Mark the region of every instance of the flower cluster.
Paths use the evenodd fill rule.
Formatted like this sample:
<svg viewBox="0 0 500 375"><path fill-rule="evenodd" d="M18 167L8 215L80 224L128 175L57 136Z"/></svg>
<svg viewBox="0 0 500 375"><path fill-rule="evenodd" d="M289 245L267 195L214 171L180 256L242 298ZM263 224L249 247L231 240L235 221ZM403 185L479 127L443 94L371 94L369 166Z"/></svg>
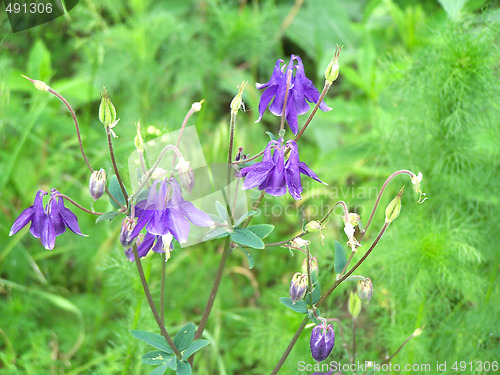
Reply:
<svg viewBox="0 0 500 375"><path fill-rule="evenodd" d="M278 141L273 140L269 142L264 152L262 161L241 169L240 176L246 177L243 185L243 189L250 189L256 187L260 190L264 190L267 193L274 196L281 196L287 193L287 188L292 197L297 200L301 199L302 187L300 174L304 174L325 185L319 178L304 162L300 162L298 149L295 141L291 140L283 144L283 138ZM290 150L289 159L285 161L284 153L287 146Z"/></svg>
<svg viewBox="0 0 500 375"><path fill-rule="evenodd" d="M60 193L56 190L52 188L49 200L44 209L43 204L43 196L49 194L43 190L39 190L35 197L33 205L23 211L13 224L10 231L9 236L12 236L29 223L31 223L30 232L35 238L40 238L41 242L45 249L50 250L54 248L56 237L64 233L67 227L77 235L84 236L81 232L78 224L77 217L69 209L65 207L63 199Z"/></svg>
<svg viewBox="0 0 500 375"><path fill-rule="evenodd" d="M285 62L280 58L276 63L271 78L267 83L262 84L256 83L257 89L265 89L262 94L259 106L259 117L256 122L260 121L268 105L270 112L277 116L282 116L287 86L287 77L291 75L291 81L289 82L287 102L285 110L285 117L293 133L297 135L298 129L298 125L297 116L305 113L311 108L307 101L317 103L320 97L320 93L309 79L305 76L304 67L301 58L292 54L288 65L280 65ZM324 111L329 111L332 109L322 101L319 108Z"/></svg>
<svg viewBox="0 0 500 375"><path fill-rule="evenodd" d="M211 226L214 222L206 213L198 209L190 202L183 199L180 186L175 178L169 178L164 180L155 180L152 184L148 194L148 198L139 202L135 207L135 215L137 222L127 237L122 240L122 243L129 243L132 239L137 237L143 228L146 228L146 233L143 240L138 246L138 254L140 258L146 256L151 249L155 252L162 253L171 250L173 237L180 243L185 243L188 238L191 223L198 226L205 227ZM131 248L125 251L130 260L135 260Z"/></svg>

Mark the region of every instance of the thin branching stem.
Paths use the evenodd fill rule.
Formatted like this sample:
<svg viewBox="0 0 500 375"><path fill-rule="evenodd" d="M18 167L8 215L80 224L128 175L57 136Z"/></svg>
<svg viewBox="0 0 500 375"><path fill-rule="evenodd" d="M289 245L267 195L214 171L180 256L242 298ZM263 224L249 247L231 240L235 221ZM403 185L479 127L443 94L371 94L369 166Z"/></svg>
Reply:
<svg viewBox="0 0 500 375"><path fill-rule="evenodd" d="M94 215L101 215L104 213L94 211L87 209L84 207L75 202L74 200L63 194L59 193L53 196L54 198L61 197L71 203L76 207L85 212Z"/></svg>
<svg viewBox="0 0 500 375"><path fill-rule="evenodd" d="M303 330L307 324L309 317L306 315L292 338L292 339L287 347L279 361L274 368L270 374L270 375L274 375L277 374L283 365L294 346L301 334Z"/></svg>
<svg viewBox="0 0 500 375"><path fill-rule="evenodd" d="M126 202L128 199L128 195L124 186L123 181L118 170L112 144L111 133L109 126L105 126L106 130L107 139L108 143L108 147L114 171L120 186L123 195Z"/></svg>
<svg viewBox="0 0 500 375"><path fill-rule="evenodd" d="M165 290L166 268L166 251L170 251L167 248L162 254L161 261L162 259L161 270L161 277L160 298L160 316L162 324L164 325L165 319Z"/></svg>
<svg viewBox="0 0 500 375"><path fill-rule="evenodd" d="M132 200L136 198L140 192L149 180L161 161L166 151L170 149L174 151L177 157L181 157L182 156L179 150L176 146L171 145L167 145L167 146L163 148L157 159L146 175L143 178L143 180L139 186L136 192L130 197Z"/></svg>
<svg viewBox="0 0 500 375"><path fill-rule="evenodd" d="M255 155L254 156L245 158L246 159L241 159L237 161L233 161L232 164L239 165L237 164L242 164L253 160L258 158L264 154L265 150L262 150L262 151Z"/></svg>
<svg viewBox="0 0 500 375"><path fill-rule="evenodd" d="M344 213L344 217L347 218L348 216L348 209L346 204L344 201L340 201L333 205L332 207L327 213L318 223L323 224L333 212L337 206L341 205L343 207ZM283 245L289 242L298 237L300 238L311 232L306 231L302 231L302 232L297 235L296 235L289 239L273 243L268 243L264 245L267 247L278 246Z"/></svg>
<svg viewBox="0 0 500 375"><path fill-rule="evenodd" d="M319 307L333 291L337 286L341 283L359 267L373 250L385 232L390 223L386 222L380 231L377 237L370 247L368 251L364 255L343 277L335 281L334 283L326 293L326 294L322 296L315 306ZM298 328L291 341L277 364L271 373L271 375L276 375L281 368L306 325L309 318L306 316Z"/></svg>
<svg viewBox="0 0 500 375"><path fill-rule="evenodd" d="M81 137L79 124L75 113L73 109L67 100L60 94L56 91L49 87L47 91L55 96L66 106L72 117L75 127L78 141L80 150L83 158L85 162L91 173L95 171L94 170L91 165L88 159L84 150L82 141ZM108 196L117 204L122 208L126 207L120 203L109 191L105 185L105 190Z"/></svg>
<svg viewBox="0 0 500 375"><path fill-rule="evenodd" d="M161 331L162 336L166 339L169 345L178 359L182 361L182 355L177 348L173 341L171 337L168 333L157 310L150 292L144 273L137 249L137 245L134 244L133 249L134 258L140 278L143 289L145 294L152 313Z"/></svg>
<svg viewBox="0 0 500 375"><path fill-rule="evenodd" d="M225 266L226 263L231 251L230 241L228 237L225 242L224 248L214 282L208 301L203 314L199 325L195 335L195 339L200 338L206 326L208 319L213 307L214 303L220 284Z"/></svg>
<svg viewBox="0 0 500 375"><path fill-rule="evenodd" d="M368 221L365 227L361 232L360 239L359 237L359 242L361 242L371 223L377 209L379 202L384 191L389 182L395 177L400 174L408 174L411 178L416 177L414 173L408 170L400 170L393 173L393 174L389 176L382 186L377 198L375 204Z"/></svg>

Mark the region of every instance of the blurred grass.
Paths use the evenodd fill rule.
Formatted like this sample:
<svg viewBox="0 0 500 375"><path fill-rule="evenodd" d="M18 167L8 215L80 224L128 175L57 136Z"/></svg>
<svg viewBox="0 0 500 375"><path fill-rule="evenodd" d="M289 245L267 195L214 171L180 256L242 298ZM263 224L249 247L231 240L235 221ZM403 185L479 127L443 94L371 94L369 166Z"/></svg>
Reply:
<svg viewBox="0 0 500 375"><path fill-rule="evenodd" d="M301 145L301 157L330 187L307 183L303 200L296 205L288 198L266 198L267 207L292 204L289 214L271 219L277 228L268 241L279 241L296 233L302 221L321 216L322 207L342 198L366 220L382 182L395 168L422 171L429 200L420 206L409 188L403 199L403 212L359 273L372 278L375 290L373 301L363 311L358 322L357 359L380 361L419 326L426 325L423 335L411 341L393 362L420 363L497 360L500 347L499 306L499 161L498 8L484 1L470 0L459 10L449 1L400 1L306 2L282 37L275 38L292 5L292 1L125 1L81 1L65 18L13 35L5 19L1 26L0 85L0 280L0 374L147 374L151 369L139 362L146 348L132 338L127 329L155 329L133 265L127 262L118 241L119 223L93 225L95 219L78 213L81 228L89 237L58 236L56 249L48 253L24 230L13 237L7 237L15 217L32 202L36 190L55 188L88 207L92 203L87 191L88 170L81 161L73 126L65 108L55 99L35 90L20 74L43 80L67 97L77 111L86 149L93 165L110 170L104 133L97 116L100 89L106 85L120 117L115 144L119 166L126 169L126 159L133 149L134 121L141 121L148 141L160 133L178 129L192 102L206 99L202 110L189 121L197 127L208 163L225 161L229 102L242 80L250 81L244 95L247 111L239 114L235 144L251 154L260 151L268 138L264 131L275 131L277 119L269 114L256 125L259 94L252 83L267 81L276 60L295 53L303 58L308 76L321 88L321 76L338 42L345 45L341 57L341 74L326 101L335 110L317 115ZM257 265L249 274L238 272L247 262L242 252L233 253L206 333L213 344L197 356L195 374L267 374L279 358L302 318L277 302L303 260L279 248L251 252ZM187 321L199 321L221 253L215 242L175 251L167 266L167 325L173 333ZM312 250L320 262L320 280L325 283L333 281L333 241L344 241L340 218L332 218L324 230L324 247L314 235ZM322 311L345 322L347 342L352 342L346 303L352 284L340 288ZM306 330L281 372L296 373L298 360L311 363ZM158 298L160 261L153 256L144 262L154 295ZM330 360L347 362L336 327L337 343ZM393 181L382 206L409 180ZM379 212L367 240L371 240L383 217ZM98 201L95 210L108 210L108 201ZM262 214L255 222L266 222Z"/></svg>

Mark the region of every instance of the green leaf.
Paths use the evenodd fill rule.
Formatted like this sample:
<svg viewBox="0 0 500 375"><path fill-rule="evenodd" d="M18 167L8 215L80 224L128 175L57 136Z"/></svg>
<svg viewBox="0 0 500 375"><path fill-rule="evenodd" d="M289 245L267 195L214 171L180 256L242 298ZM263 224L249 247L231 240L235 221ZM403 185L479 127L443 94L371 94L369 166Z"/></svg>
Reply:
<svg viewBox="0 0 500 375"><path fill-rule="evenodd" d="M264 249L265 247L263 242L256 234L249 230L245 228L235 228L233 232L230 237L232 241L245 246L258 249Z"/></svg>
<svg viewBox="0 0 500 375"><path fill-rule="evenodd" d="M110 223L119 213L118 211L112 210L114 211L110 211L103 214L98 217L95 222L96 224L102 221L106 220L110 220Z"/></svg>
<svg viewBox="0 0 500 375"><path fill-rule="evenodd" d="M271 140L277 141L277 140L274 134L268 131L266 131L266 133L269 137L271 141L273 141Z"/></svg>
<svg viewBox="0 0 500 375"><path fill-rule="evenodd" d="M181 361L177 359L177 374L180 375L191 375L192 371L191 369L191 365L186 361Z"/></svg>
<svg viewBox="0 0 500 375"><path fill-rule="evenodd" d="M257 235L260 239L263 239L267 237L274 229L274 225L268 224L255 224L257 225L252 225L247 227L247 229L251 231Z"/></svg>
<svg viewBox="0 0 500 375"><path fill-rule="evenodd" d="M229 229L225 227L218 227L220 228L215 228L215 229L209 232L203 236L203 240L205 241L217 238L220 238L227 237L230 233Z"/></svg>
<svg viewBox="0 0 500 375"><path fill-rule="evenodd" d="M228 222L228 220L227 207L222 204L221 202L217 201L215 202L216 206L217 212L220 218L227 222Z"/></svg>
<svg viewBox="0 0 500 375"><path fill-rule="evenodd" d="M234 227L238 227L241 223L249 217L254 215L258 212L256 211L250 211L243 215L235 222Z"/></svg>
<svg viewBox="0 0 500 375"><path fill-rule="evenodd" d="M131 334L136 338L143 341L156 348L166 352L173 355L173 350L169 345L164 337L160 335L151 332L139 330L130 330Z"/></svg>
<svg viewBox="0 0 500 375"><path fill-rule="evenodd" d="M249 265L249 269L253 269L255 262L252 256L244 249L240 247L237 247L240 249L245 253L248 259Z"/></svg>
<svg viewBox="0 0 500 375"><path fill-rule="evenodd" d="M174 357L172 357L170 361L167 364L169 368L175 371L176 369L177 371L177 359L174 355Z"/></svg>
<svg viewBox="0 0 500 375"><path fill-rule="evenodd" d="M200 339L199 340L193 341L188 347L183 354L183 358L186 360L193 354L209 344L209 340Z"/></svg>
<svg viewBox="0 0 500 375"><path fill-rule="evenodd" d="M340 242L336 241L335 242L335 252L334 267L335 271L337 274L341 273L345 266L347 262L345 251L343 246Z"/></svg>
<svg viewBox="0 0 500 375"><path fill-rule="evenodd" d="M316 282L313 287L314 287L313 291L312 292L312 304L316 304L319 300L321 296L321 286L319 282Z"/></svg>
<svg viewBox="0 0 500 375"><path fill-rule="evenodd" d="M174 343L178 349L180 351L184 350L190 345L194 338L196 327L194 323L190 322L183 326L179 332L178 332L174 338Z"/></svg>
<svg viewBox="0 0 500 375"><path fill-rule="evenodd" d="M168 367L167 364L162 364L164 365L159 366L152 371L149 375L160 375L164 374Z"/></svg>
<svg viewBox="0 0 500 375"><path fill-rule="evenodd" d="M157 350L156 351L152 351L147 353L142 356L142 361L144 364L151 365L156 365L165 364L171 359L173 355L163 351Z"/></svg>
<svg viewBox="0 0 500 375"><path fill-rule="evenodd" d="M307 313L308 311L306 302L302 300L297 301L294 305L289 297L282 297L280 298L279 299L280 303L284 304L287 307L291 309L296 312L303 314Z"/></svg>
<svg viewBox="0 0 500 375"><path fill-rule="evenodd" d="M126 201L121 189L117 178L116 175L112 175L109 181L108 188L109 191L111 195L113 195L116 199L118 201L124 206L126 206ZM109 199L111 204L116 208L120 208L120 207L115 201L110 198Z"/></svg>

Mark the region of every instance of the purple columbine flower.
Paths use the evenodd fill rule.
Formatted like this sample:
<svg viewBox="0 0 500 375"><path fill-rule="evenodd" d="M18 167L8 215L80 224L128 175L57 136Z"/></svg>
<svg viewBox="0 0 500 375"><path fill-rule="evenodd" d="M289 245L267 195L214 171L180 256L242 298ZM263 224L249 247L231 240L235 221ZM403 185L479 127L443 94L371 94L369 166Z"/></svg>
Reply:
<svg viewBox="0 0 500 375"><path fill-rule="evenodd" d="M162 181L158 180L154 181L149 191L148 198L138 203L135 208L135 212L138 219L134 229L130 234L129 239L135 238L144 227L147 232L143 240L138 247L138 254L140 258L146 256L150 249L158 253L162 253L172 248L172 237L176 239L179 243L185 243L188 238L191 223L198 226L205 227L211 226L214 223L208 214L198 209L189 201L185 201L182 197L181 189L175 178L170 178ZM129 248L126 252L129 259L133 260L133 253Z"/></svg>
<svg viewBox="0 0 500 375"><path fill-rule="evenodd" d="M282 114L285 97L288 74L292 74L295 68L295 75L292 75L289 90L285 113L286 119L293 133L297 135L298 129L298 125L297 116L308 112L310 106L307 102L317 103L320 97L320 94L311 81L305 75L303 64L301 58L292 54L288 65L284 65L280 67L284 61L280 59L277 61L270 80L266 83L262 84L256 83L257 89L265 89L262 94L259 106L259 118L256 122L260 121L268 105L270 112L277 116L281 116ZM332 109L322 101L319 108L324 111L328 111ZM297 60L297 65L294 64Z"/></svg>
<svg viewBox="0 0 500 375"><path fill-rule="evenodd" d="M331 324L326 325L326 322L321 323L323 324L318 325L312 330L310 342L311 355L317 362L321 362L325 360L330 354L334 346L335 340L335 336L333 328Z"/></svg>
<svg viewBox="0 0 500 375"><path fill-rule="evenodd" d="M281 196L286 194L287 188L294 199L299 200L303 190L301 182L301 173L306 175L321 183L325 184L319 178L304 162L300 162L298 149L295 140L289 140L284 146L282 137L279 141L273 140L269 142L264 152L263 160L248 167L243 168L240 172L241 177L246 177L242 188L246 190L256 187L260 190L263 190L267 193L274 196ZM284 157L284 151L286 147L290 148L289 159L285 162Z"/></svg>
<svg viewBox="0 0 500 375"><path fill-rule="evenodd" d="M33 205L23 211L13 224L9 235L12 236L29 223L31 223L30 230L31 234L36 238L40 238L41 242L45 249L50 250L54 248L56 237L64 233L67 227L77 235L84 236L81 232L78 223L76 215L72 213L69 209L64 206L64 201L62 197L55 196L60 193L52 188L50 198L44 209L43 204L43 196L49 194L41 189L37 193Z"/></svg>

